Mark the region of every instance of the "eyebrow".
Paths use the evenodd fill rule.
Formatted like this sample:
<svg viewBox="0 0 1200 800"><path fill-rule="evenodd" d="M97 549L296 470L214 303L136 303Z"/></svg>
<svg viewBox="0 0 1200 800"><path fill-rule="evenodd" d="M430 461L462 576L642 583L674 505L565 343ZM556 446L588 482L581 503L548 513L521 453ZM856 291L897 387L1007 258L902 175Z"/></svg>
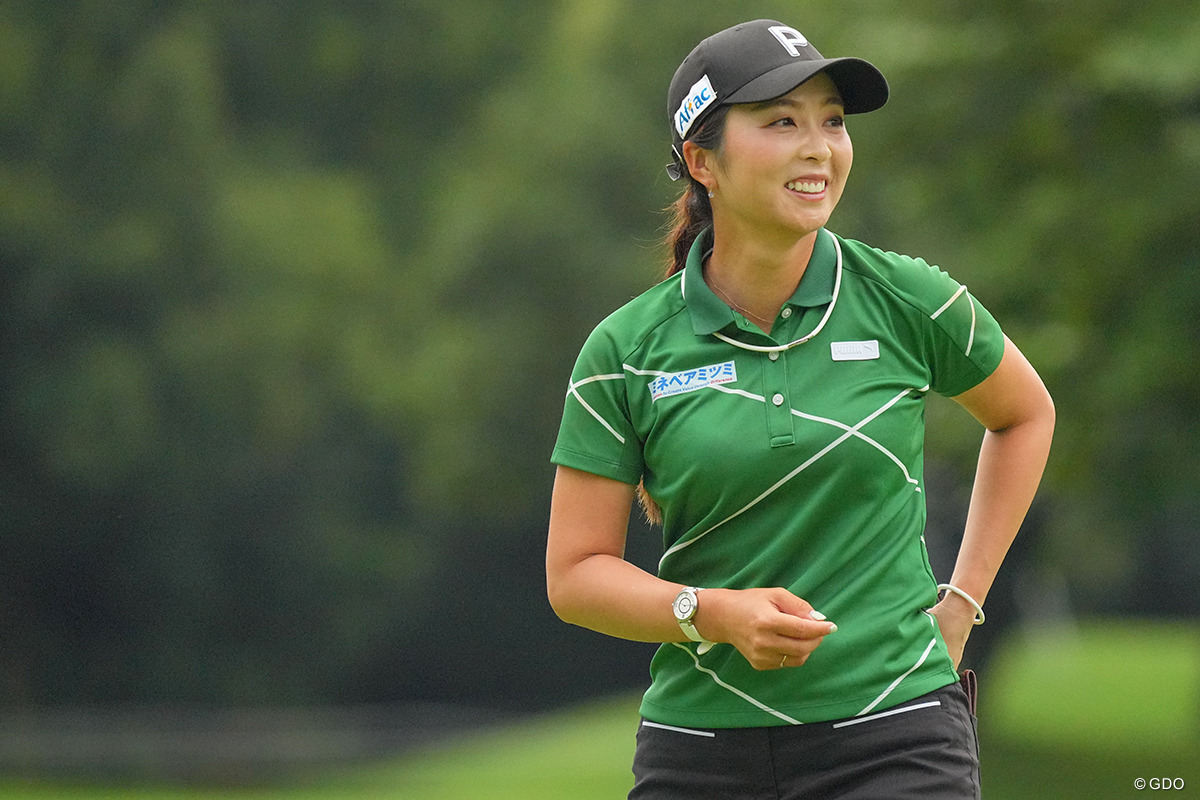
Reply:
<svg viewBox="0 0 1200 800"><path fill-rule="evenodd" d="M797 107L801 105L785 96L781 96L767 101L750 105L750 110L756 112L783 106L790 107ZM836 94L832 94L825 98L823 105L832 105L844 108L844 102L840 96Z"/></svg>

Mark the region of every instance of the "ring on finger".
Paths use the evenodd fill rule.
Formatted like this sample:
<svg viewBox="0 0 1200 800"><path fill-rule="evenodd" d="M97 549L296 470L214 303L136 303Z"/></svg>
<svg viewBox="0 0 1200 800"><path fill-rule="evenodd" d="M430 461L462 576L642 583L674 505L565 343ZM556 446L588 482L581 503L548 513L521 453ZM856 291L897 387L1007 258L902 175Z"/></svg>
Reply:
<svg viewBox="0 0 1200 800"><path fill-rule="evenodd" d="M784 668L786 666L786 662L788 657L789 656L785 654L781 660L780 664L780 668Z"/></svg>

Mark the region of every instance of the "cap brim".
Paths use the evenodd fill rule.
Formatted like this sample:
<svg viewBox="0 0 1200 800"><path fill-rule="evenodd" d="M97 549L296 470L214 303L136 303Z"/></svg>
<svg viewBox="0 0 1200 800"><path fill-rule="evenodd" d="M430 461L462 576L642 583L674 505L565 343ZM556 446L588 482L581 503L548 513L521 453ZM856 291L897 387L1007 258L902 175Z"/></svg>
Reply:
<svg viewBox="0 0 1200 800"><path fill-rule="evenodd" d="M861 59L847 57L787 63L758 77L723 99L725 104L751 103L765 102L786 94L818 73L826 72L840 91L846 114L865 113L881 108L888 100L889 90L886 80L880 71L870 63Z"/></svg>

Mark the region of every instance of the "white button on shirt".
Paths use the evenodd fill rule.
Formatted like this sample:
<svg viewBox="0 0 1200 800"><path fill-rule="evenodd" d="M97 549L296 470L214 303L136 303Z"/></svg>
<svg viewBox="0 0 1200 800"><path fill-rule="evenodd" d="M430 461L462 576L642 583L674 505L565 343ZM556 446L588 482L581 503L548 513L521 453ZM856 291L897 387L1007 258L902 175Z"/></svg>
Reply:
<svg viewBox="0 0 1200 800"><path fill-rule="evenodd" d="M776 393L772 398L772 403L776 406L781 406L785 400L784 396L780 393Z"/></svg>

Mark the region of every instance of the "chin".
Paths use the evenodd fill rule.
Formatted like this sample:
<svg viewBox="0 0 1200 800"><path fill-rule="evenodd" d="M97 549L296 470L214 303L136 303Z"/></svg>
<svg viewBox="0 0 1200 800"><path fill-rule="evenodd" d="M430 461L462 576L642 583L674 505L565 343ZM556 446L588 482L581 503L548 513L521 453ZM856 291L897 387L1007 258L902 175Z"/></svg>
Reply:
<svg viewBox="0 0 1200 800"><path fill-rule="evenodd" d="M826 226L832 214L827 213L825 214L810 215L795 221L789 226L795 233L802 237L819 229Z"/></svg>

